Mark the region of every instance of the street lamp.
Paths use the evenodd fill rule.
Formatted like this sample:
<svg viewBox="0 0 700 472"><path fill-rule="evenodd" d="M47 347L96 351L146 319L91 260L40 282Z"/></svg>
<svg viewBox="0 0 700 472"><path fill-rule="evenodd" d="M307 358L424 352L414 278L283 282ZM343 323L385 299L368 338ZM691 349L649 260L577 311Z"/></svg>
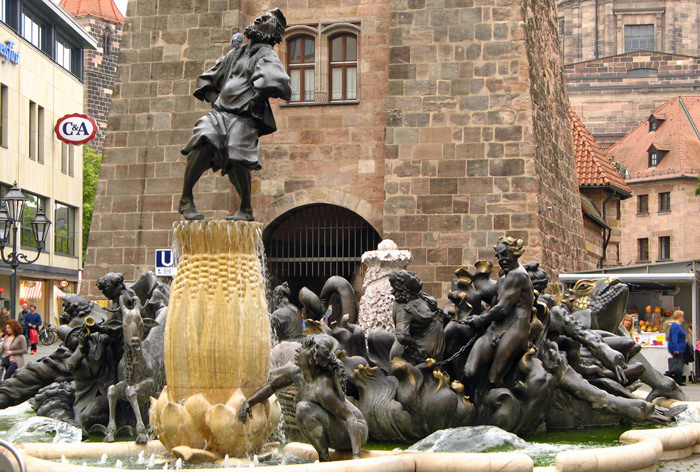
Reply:
<svg viewBox="0 0 700 472"><path fill-rule="evenodd" d="M13 186L0 203L0 255L3 261L11 267L11 301L10 312L12 317L16 317L17 269L20 264L30 264L36 261L44 248L51 222L46 216L42 208L39 208L36 215L31 222L32 231L37 247L37 255L31 261L26 254L19 253L17 247L17 236L18 230L21 226L26 199L15 182ZM5 248L11 242L13 251L6 256Z"/></svg>

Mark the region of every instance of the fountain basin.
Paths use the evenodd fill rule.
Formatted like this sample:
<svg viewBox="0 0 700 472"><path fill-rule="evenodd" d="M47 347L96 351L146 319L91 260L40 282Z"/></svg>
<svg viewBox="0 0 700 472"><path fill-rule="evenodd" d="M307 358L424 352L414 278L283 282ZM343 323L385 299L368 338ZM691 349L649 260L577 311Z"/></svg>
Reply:
<svg viewBox="0 0 700 472"><path fill-rule="evenodd" d="M678 455L683 451L691 450L700 443L700 425L684 425L676 427L645 430L632 430L622 434L630 444L616 447L560 452L556 457L554 467L535 467L532 458L522 452L466 453L435 453L392 451L362 451L362 459L349 461L349 453L331 452L335 462L272 466L265 467L265 471L304 472L365 472L369 470L384 472L438 472L442 471L467 472L542 472L554 470L560 472L650 472L656 470L658 462L686 456ZM67 444L29 443L16 445L25 458L29 472L66 472L73 471L96 472L114 471L114 468L87 466L55 462L63 456L68 459L98 457L105 453L113 457L134 456L143 451L147 454L165 454L168 450L158 441L150 441L145 445L137 445L133 442L106 444L91 443ZM284 452L312 461L317 459L316 451L309 444L289 443L284 447ZM208 472L236 469L224 469L220 460L216 465L196 470Z"/></svg>

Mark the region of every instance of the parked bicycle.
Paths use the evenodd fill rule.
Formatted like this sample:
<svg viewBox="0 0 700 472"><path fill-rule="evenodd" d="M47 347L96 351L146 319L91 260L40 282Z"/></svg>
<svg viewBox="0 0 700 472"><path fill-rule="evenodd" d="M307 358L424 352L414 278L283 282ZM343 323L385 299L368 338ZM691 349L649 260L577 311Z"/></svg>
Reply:
<svg viewBox="0 0 700 472"><path fill-rule="evenodd" d="M39 331L39 339L42 344L48 346L52 344L57 341L58 335L58 330L49 323L43 323Z"/></svg>

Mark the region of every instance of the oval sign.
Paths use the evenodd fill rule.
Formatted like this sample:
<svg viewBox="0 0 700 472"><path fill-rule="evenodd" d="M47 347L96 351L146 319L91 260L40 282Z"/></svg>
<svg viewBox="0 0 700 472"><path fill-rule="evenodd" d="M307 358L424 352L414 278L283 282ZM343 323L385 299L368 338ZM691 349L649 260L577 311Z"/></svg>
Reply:
<svg viewBox="0 0 700 472"><path fill-rule="evenodd" d="M95 138L98 127L96 121L92 118L86 115L77 113L64 116L57 121L55 128L55 132L59 140L74 145L87 143Z"/></svg>

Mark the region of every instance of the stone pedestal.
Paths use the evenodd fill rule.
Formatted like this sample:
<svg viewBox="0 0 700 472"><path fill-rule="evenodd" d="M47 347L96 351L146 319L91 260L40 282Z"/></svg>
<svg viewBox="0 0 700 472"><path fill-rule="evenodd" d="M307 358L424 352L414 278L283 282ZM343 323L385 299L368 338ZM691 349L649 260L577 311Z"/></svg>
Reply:
<svg viewBox="0 0 700 472"><path fill-rule="evenodd" d="M165 344L165 365L167 386L158 400L152 399L150 418L151 426L166 447L187 446L211 451L221 455L240 457L259 448L279 423L280 410L275 397L253 408L253 418L244 425L236 417L243 400L267 381L270 346L270 328L260 258L262 251L262 225L258 223L221 221L176 222L174 229L174 239L181 255L177 274L171 289Z"/></svg>
<svg viewBox="0 0 700 472"><path fill-rule="evenodd" d="M388 277L393 270L405 269L412 260L410 251L400 250L393 240L383 240L378 246L377 251L367 251L362 256L362 262L366 268L363 285L363 295L360 301L358 323L366 333L374 329L384 329L394 334L395 329L392 315L394 299Z"/></svg>

